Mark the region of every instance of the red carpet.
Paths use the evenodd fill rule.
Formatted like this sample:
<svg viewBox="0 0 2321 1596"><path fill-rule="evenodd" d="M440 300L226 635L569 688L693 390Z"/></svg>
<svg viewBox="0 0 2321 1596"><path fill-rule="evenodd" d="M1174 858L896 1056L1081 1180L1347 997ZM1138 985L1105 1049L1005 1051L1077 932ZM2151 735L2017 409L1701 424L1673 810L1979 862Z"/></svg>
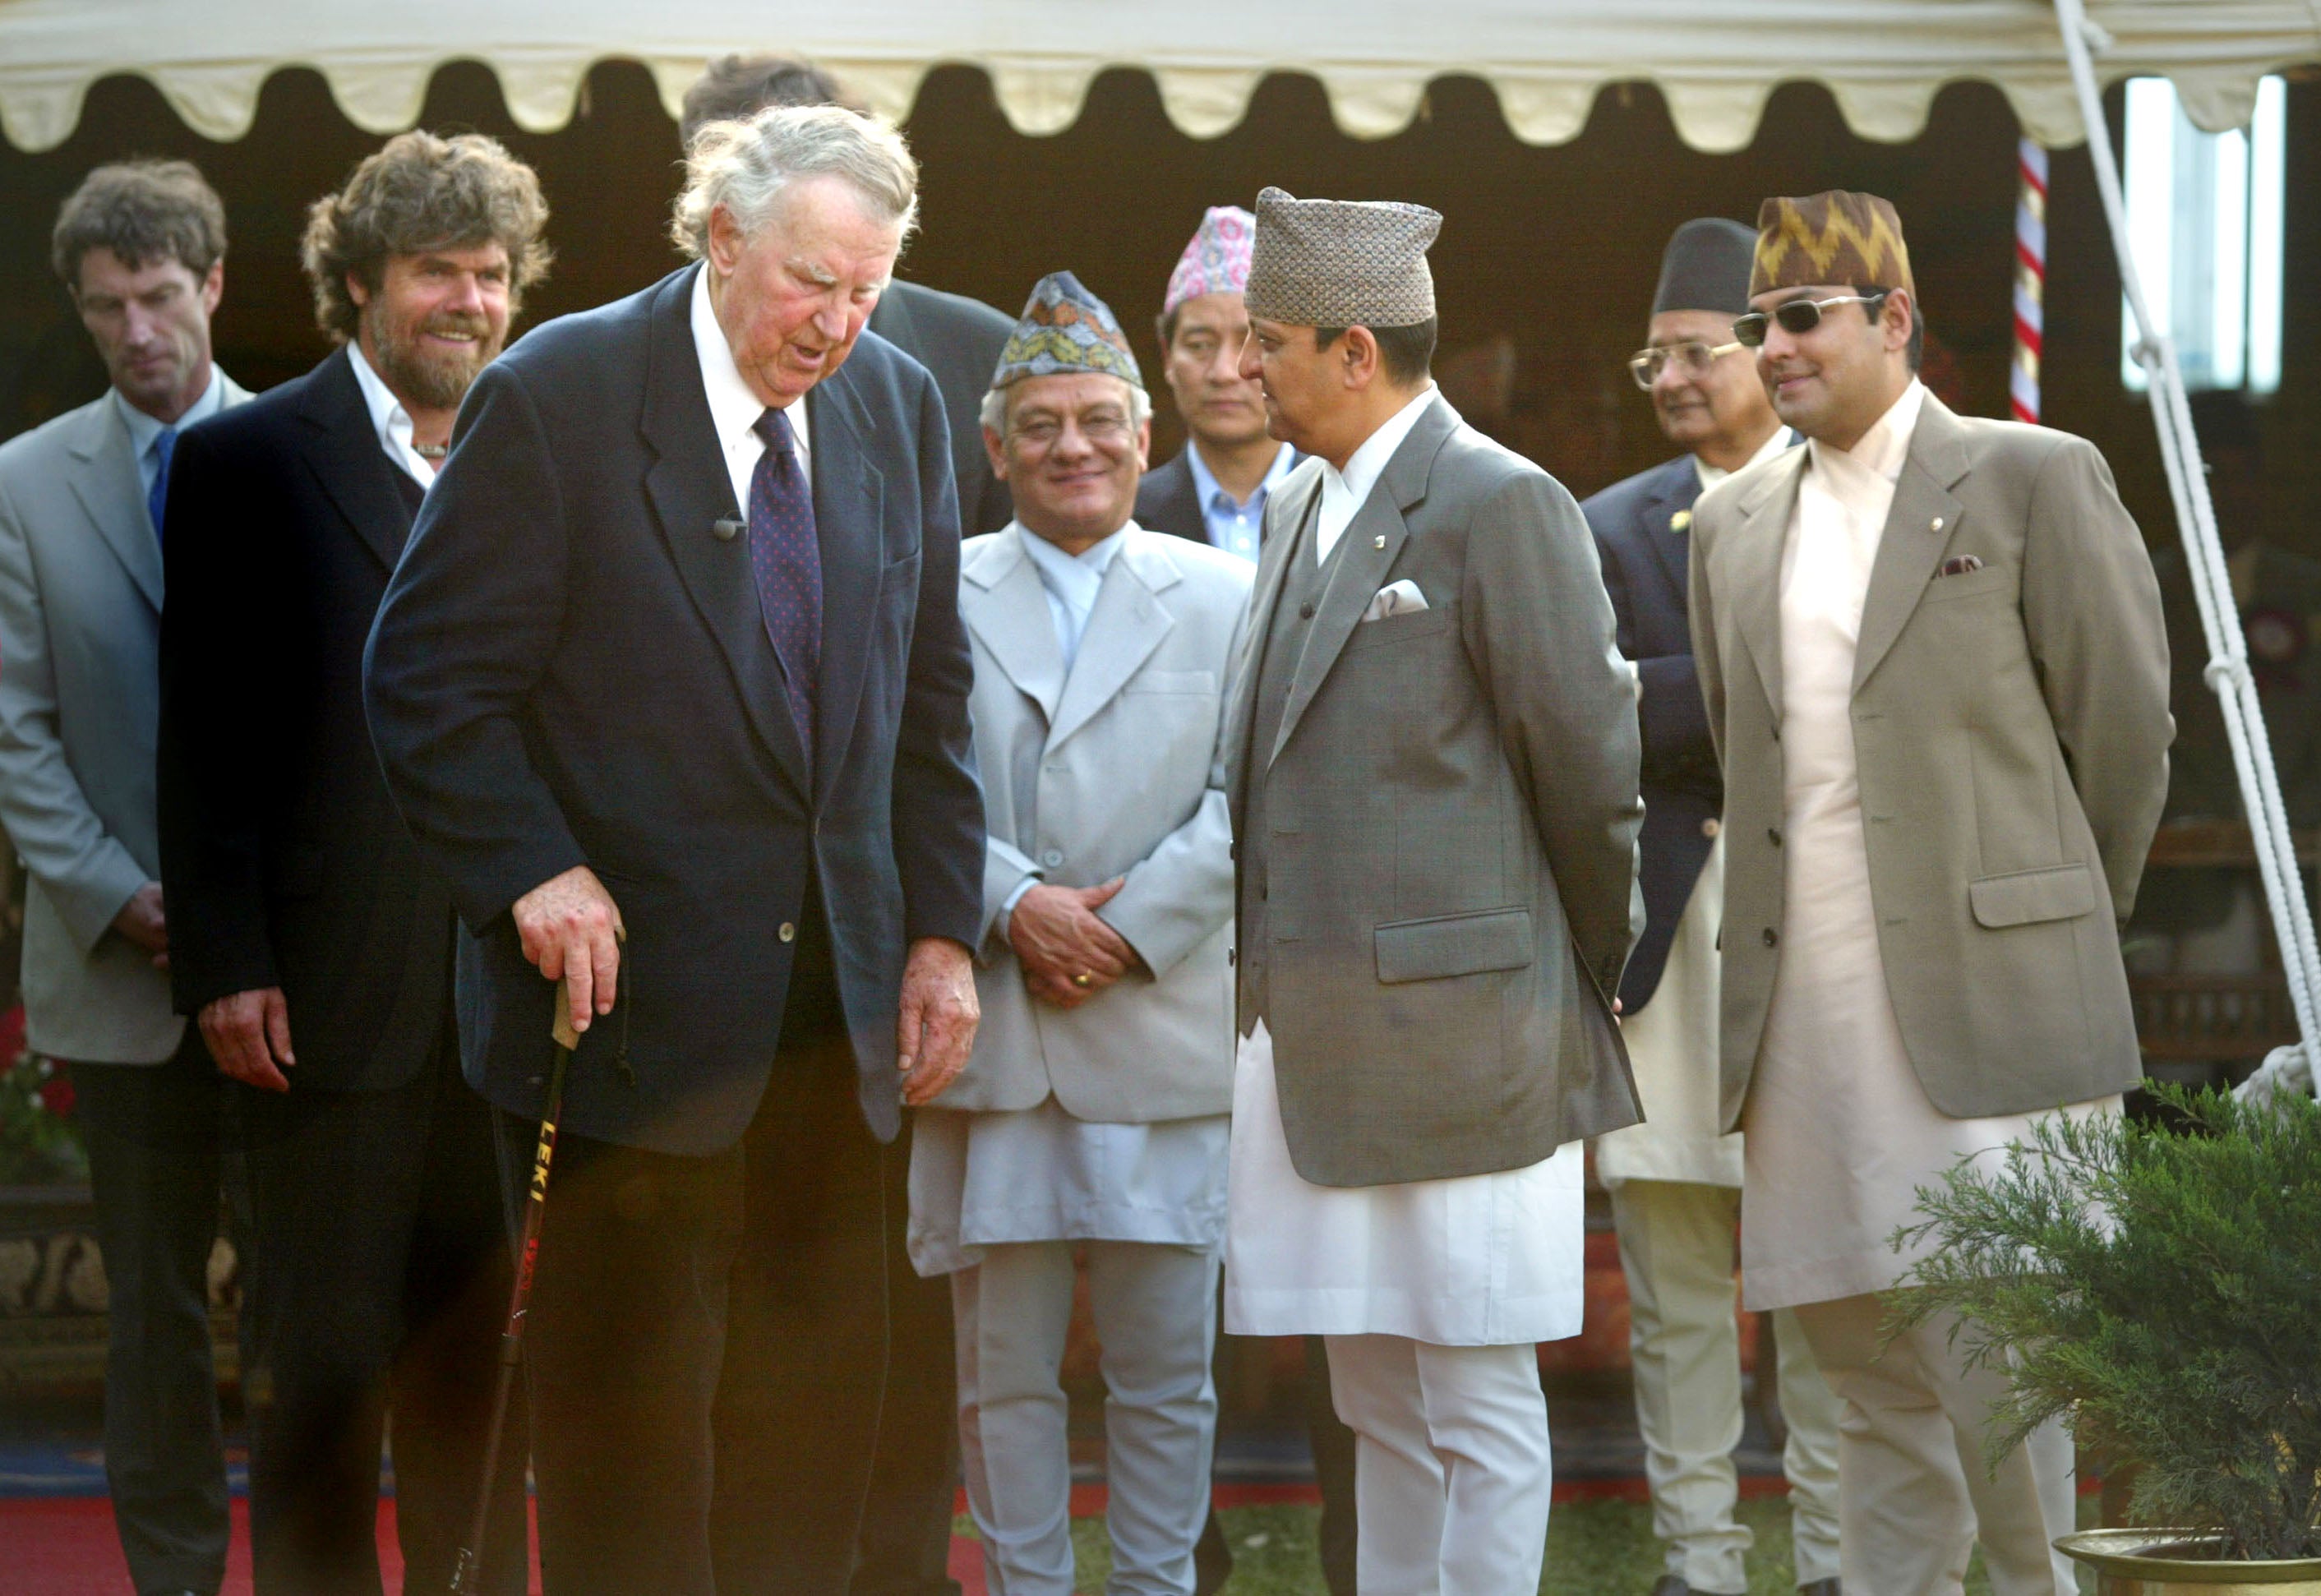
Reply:
<svg viewBox="0 0 2321 1596"><path fill-rule="evenodd" d="M0 1591L7 1596L134 1596L114 1533L110 1503L102 1498L0 1499ZM1220 1507L1318 1502L1318 1493L1310 1483L1221 1485L1215 1494ZM234 1531L223 1596L251 1596L246 1502L233 1501ZM1570 1481L1557 1486L1556 1500L1646 1500L1642 1480ZM379 1507L378 1537L381 1566L389 1596L401 1589L402 1564L395 1536L395 1502L384 1498ZM950 1569L969 1596L985 1596L982 1572L973 1542L953 1539ZM1106 1492L1100 1483L1074 1486L1071 1509L1074 1517L1101 1516ZM1740 1481L1743 1495L1779 1492L1784 1482L1751 1477ZM540 1589L536 1559L531 1588L536 1596Z"/></svg>

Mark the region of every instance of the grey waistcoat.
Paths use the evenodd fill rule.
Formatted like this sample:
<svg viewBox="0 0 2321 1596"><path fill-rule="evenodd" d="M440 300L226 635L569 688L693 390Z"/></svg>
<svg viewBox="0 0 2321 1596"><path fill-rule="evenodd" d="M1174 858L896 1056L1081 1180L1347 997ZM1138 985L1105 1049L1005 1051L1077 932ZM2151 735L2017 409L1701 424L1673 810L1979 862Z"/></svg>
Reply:
<svg viewBox="0 0 2321 1596"><path fill-rule="evenodd" d="M1331 569L1311 558L1320 497L1315 495L1316 511L1301 524L1266 637L1252 714L1249 768L1261 772L1264 763L1255 752L1271 749L1283 722L1288 693L1312 630L1313 619ZM1242 1035L1249 1035L1267 1014L1270 936L1266 783L1261 775L1251 783L1245 835L1236 840L1240 862L1238 962Z"/></svg>

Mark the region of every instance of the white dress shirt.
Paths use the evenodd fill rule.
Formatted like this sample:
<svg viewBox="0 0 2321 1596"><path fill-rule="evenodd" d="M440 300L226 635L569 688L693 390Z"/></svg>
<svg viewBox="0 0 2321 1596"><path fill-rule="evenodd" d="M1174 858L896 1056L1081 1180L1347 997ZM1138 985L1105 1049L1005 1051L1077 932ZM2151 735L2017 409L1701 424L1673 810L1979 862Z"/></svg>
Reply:
<svg viewBox="0 0 2321 1596"><path fill-rule="evenodd" d="M368 361L358 342L350 341L346 347L351 367L369 411L376 434L387 459L424 488L432 484L438 463L420 454L415 448L414 422L404 406Z"/></svg>
<svg viewBox="0 0 2321 1596"><path fill-rule="evenodd" d="M734 361L729 342L712 306L709 290L709 266L705 262L696 272L692 293L689 322L712 422L733 486L735 504L743 517L749 514L751 479L766 446L753 428L768 407L750 388ZM802 474L810 492L813 481L806 405L796 401L786 408Z"/></svg>
<svg viewBox="0 0 2321 1596"><path fill-rule="evenodd" d="M1282 442L1261 481L1244 502L1238 501L1218 482L1206 463L1197 444L1188 444L1186 456L1209 545L1253 562L1259 558L1263 511L1270 494L1294 466L1295 447Z"/></svg>
<svg viewBox="0 0 2321 1596"><path fill-rule="evenodd" d="M1785 424L1777 424L1771 434L1738 470L1744 470L1780 455L1790 444L1791 430ZM1701 489L1705 491L1735 472L1711 464L1696 453L1693 458Z"/></svg>
<svg viewBox="0 0 2321 1596"><path fill-rule="evenodd" d="M1386 466L1437 392L1432 383L1376 430L1351 456L1343 473L1325 460L1322 461L1323 479L1316 522L1316 563L1326 561L1341 536L1366 500Z"/></svg>
<svg viewBox="0 0 2321 1596"><path fill-rule="evenodd" d="M165 424L125 400L117 388L108 389L108 396L128 433L133 455L140 470L140 501L149 500L161 468L158 442L162 432L172 426L179 432L219 413L225 404L225 382L214 362L204 391L175 423Z"/></svg>

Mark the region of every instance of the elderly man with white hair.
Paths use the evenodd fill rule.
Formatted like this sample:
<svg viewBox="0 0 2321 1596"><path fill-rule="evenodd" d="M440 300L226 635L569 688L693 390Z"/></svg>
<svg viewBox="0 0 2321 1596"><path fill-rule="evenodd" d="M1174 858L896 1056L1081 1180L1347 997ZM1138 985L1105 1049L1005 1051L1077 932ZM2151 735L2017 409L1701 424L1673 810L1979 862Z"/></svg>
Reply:
<svg viewBox="0 0 2321 1596"><path fill-rule="evenodd" d="M959 517L942 405L928 373L864 328L915 217L916 166L891 127L835 106L778 109L707 132L692 149L673 232L696 261L633 297L543 326L478 378L378 616L365 676L371 725L388 783L422 845L449 877L462 925L457 1004L468 1079L496 1106L503 1166L521 1191L541 1126L558 989L580 1039L569 1070L526 1338L545 1583L550 1593L834 1592L845 1589L876 1434L887 1345L881 1190L902 1108L942 1092L967 1062L978 1015L969 951L983 934L984 829L969 727L969 649L958 616Z"/></svg>

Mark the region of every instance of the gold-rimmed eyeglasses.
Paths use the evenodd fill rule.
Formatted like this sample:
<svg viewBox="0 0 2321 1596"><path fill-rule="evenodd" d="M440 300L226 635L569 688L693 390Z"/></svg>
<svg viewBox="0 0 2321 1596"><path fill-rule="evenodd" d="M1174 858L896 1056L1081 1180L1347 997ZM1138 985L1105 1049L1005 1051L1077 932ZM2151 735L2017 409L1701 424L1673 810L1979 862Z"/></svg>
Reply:
<svg viewBox="0 0 2321 1596"><path fill-rule="evenodd" d="M1744 347L1739 341L1713 345L1698 341L1686 341L1676 344L1651 346L1633 356L1626 364L1639 388L1650 390L1664 370L1672 362L1682 374L1697 378L1707 374L1716 360Z"/></svg>

